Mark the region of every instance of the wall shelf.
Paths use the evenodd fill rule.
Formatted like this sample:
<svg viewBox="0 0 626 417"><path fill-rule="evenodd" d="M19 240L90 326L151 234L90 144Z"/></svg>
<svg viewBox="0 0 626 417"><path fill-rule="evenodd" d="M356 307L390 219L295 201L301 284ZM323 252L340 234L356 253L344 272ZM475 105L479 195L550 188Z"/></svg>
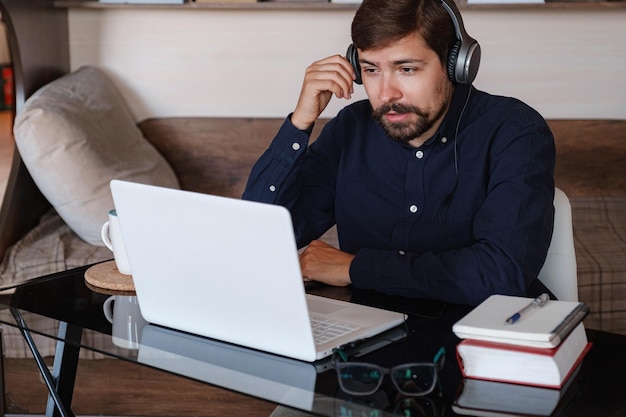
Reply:
<svg viewBox="0 0 626 417"><path fill-rule="evenodd" d="M203 3L189 2L182 4L124 4L102 3L95 1L79 1L65 0L54 2L55 7L64 8L106 9L117 8L121 9L142 8L146 8L176 10L208 10L212 9L249 10L327 10L331 11L335 10L356 10L359 4L351 3L337 3L310 1L273 1L251 2L239 2L231 1L208 3Z"/></svg>
<svg viewBox="0 0 626 417"><path fill-rule="evenodd" d="M62 8L107 9L118 8L122 9L143 8L153 8L173 10L209 10L213 9L238 10L299 10L308 11L313 10L320 11L357 10L359 3L338 3L311 1L272 1L250 2L235 2L231 1L208 3L189 2L182 4L119 4L103 3L93 0L58 0L53 2L55 7ZM592 1L550 1L540 4L535 3L495 4L474 4L460 3L458 8L473 10L512 10L531 9L554 10L591 10L616 9L626 9L626 1Z"/></svg>

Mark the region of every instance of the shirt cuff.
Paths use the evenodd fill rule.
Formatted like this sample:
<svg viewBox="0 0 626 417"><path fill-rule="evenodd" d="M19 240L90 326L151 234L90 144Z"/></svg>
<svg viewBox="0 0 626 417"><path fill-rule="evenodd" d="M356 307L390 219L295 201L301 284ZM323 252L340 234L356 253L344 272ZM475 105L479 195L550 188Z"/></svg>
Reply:
<svg viewBox="0 0 626 417"><path fill-rule="evenodd" d="M385 263L389 255L389 254L384 251L379 251L367 249L360 249L353 259L349 271L352 284L357 288L377 290L381 287L379 282L381 277L380 270Z"/></svg>
<svg viewBox="0 0 626 417"><path fill-rule="evenodd" d="M275 155L279 155L282 157L287 157L287 159L292 161L296 159L301 152L303 150L307 147L313 127L306 130L301 130L295 127L291 122L291 113L284 122L272 143L270 144L270 148Z"/></svg>
<svg viewBox="0 0 626 417"><path fill-rule="evenodd" d="M291 118L293 114L293 112L288 115L287 120L291 126L295 129L305 133L309 138L311 134L315 125L315 123L312 124L308 129L302 130L295 127L291 122Z"/></svg>

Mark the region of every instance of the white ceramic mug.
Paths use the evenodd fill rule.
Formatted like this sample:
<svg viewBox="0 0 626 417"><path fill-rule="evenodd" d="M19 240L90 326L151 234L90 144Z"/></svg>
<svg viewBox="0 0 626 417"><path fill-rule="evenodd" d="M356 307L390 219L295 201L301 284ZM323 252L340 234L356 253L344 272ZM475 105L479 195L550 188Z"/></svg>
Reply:
<svg viewBox="0 0 626 417"><path fill-rule="evenodd" d="M131 272L130 264L128 259L124 242L122 235L118 217L115 209L108 211L108 216L109 220L103 224L101 231L101 237L104 243L113 253L116 265L119 272L130 276Z"/></svg>
<svg viewBox="0 0 626 417"><path fill-rule="evenodd" d="M144 327L147 323L141 314L138 302L136 296L125 296L115 295L107 298L103 305L103 312L106 318L112 325L112 341L117 346L128 349L138 349L141 335Z"/></svg>

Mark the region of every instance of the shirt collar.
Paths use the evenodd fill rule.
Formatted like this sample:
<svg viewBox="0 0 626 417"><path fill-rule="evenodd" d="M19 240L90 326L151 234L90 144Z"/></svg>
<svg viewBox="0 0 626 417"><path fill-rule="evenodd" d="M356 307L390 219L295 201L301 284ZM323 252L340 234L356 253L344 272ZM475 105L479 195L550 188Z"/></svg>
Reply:
<svg viewBox="0 0 626 417"><path fill-rule="evenodd" d="M458 120L462 115L469 96L473 87L467 84L456 84L451 103L449 108L443 120L436 133L423 144L421 148L430 146L435 143L440 143L442 138L447 138L452 141L456 136ZM416 149L407 144L402 146L412 149Z"/></svg>
<svg viewBox="0 0 626 417"><path fill-rule="evenodd" d="M459 118L461 117L473 87L469 84L456 84L454 93L453 93L451 105L437 133L434 137L436 138L441 137L446 137L449 139L454 139L456 135Z"/></svg>

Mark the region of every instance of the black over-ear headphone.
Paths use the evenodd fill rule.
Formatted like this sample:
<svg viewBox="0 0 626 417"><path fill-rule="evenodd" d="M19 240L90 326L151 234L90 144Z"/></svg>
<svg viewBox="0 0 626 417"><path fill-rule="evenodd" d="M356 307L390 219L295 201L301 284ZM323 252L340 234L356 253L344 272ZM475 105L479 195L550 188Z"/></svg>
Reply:
<svg viewBox="0 0 626 417"><path fill-rule="evenodd" d="M477 74L480 62L481 50L479 43L466 33L463 22L457 7L453 0L438 0L451 18L453 23L457 40L451 45L448 57L447 68L448 76L451 81L462 84L471 84L474 80ZM351 43L346 54L346 59L351 63L356 75L355 83L362 84L361 69L359 62L357 48Z"/></svg>

